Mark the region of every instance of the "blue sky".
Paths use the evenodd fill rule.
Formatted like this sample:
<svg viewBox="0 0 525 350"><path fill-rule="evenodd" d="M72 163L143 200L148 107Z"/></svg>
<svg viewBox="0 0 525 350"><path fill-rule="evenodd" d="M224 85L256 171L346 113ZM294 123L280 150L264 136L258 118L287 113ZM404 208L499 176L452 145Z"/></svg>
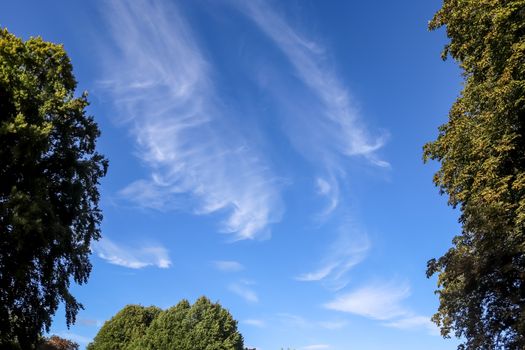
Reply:
<svg viewBox="0 0 525 350"><path fill-rule="evenodd" d="M89 113L94 115L102 131L98 149L110 159L110 171L102 183L103 239L93 245L93 269L89 283L72 289L85 308L78 316L76 325L67 330L62 309L55 316L52 332L86 345L105 321L129 303L170 307L183 298L193 301L203 294L228 308L239 323L246 345L266 350L283 348L310 349L456 349L457 341L443 340L429 318L437 308L436 279L425 279L426 260L443 254L458 231L457 216L430 182L438 164L422 164L422 145L434 138L460 88L460 74L453 61L441 62L440 52L447 39L443 31L427 32L427 22L440 5L440 1L243 1L239 0L153 1L96 1L86 2L0 2L0 24L22 38L39 35L50 41L63 43L72 60L80 90L90 91Z"/></svg>

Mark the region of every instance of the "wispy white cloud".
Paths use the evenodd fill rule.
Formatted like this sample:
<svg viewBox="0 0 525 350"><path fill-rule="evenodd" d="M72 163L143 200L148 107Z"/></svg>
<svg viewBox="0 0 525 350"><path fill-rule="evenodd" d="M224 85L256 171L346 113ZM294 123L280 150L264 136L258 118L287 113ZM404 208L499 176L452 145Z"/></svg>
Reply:
<svg viewBox="0 0 525 350"><path fill-rule="evenodd" d="M343 328L347 325L347 321L338 319L334 320L330 320L320 321L308 319L302 316L296 314L288 313L279 313L275 316L277 316L278 321L287 327L300 328L313 328L315 329L322 328L330 330L337 330Z"/></svg>
<svg viewBox="0 0 525 350"><path fill-rule="evenodd" d="M159 268L169 268L171 265L171 261L167 249L161 246L155 245L149 245L136 247L132 247L123 245L119 245L107 238L104 238L99 241L95 242L92 247L93 251L101 258L112 264L134 269L140 269L149 266L155 266Z"/></svg>
<svg viewBox="0 0 525 350"><path fill-rule="evenodd" d="M424 316L412 315L395 320L383 323L384 325L388 327L406 330L426 330L429 334L434 335L440 335L439 327L431 321L430 317Z"/></svg>
<svg viewBox="0 0 525 350"><path fill-rule="evenodd" d="M410 289L407 283L392 282L384 283L372 284L356 289L353 291L339 296L323 306L329 309L354 314L376 320L381 321L381 324L388 327L406 330L423 330L432 335L439 335L439 331L435 324L432 323L429 317L419 315L415 313L403 304L403 301L410 296Z"/></svg>
<svg viewBox="0 0 525 350"><path fill-rule="evenodd" d="M262 328L266 327L266 323L264 320L258 319L248 319L240 321L245 324L260 328Z"/></svg>
<svg viewBox="0 0 525 350"><path fill-rule="evenodd" d="M411 313L400 303L410 295L410 289L408 285L403 283L391 283L385 284L381 284L364 286L353 291L339 296L324 305L328 309L340 311L355 314L369 318L379 320L390 320L396 318L408 316Z"/></svg>
<svg viewBox="0 0 525 350"><path fill-rule="evenodd" d="M313 323L301 316L289 313L278 313L277 316L281 323L287 326L296 327L302 327L300 328L307 327L311 327Z"/></svg>
<svg viewBox="0 0 525 350"><path fill-rule="evenodd" d="M244 269L243 265L236 261L218 260L220 261L213 261L213 264L216 269L220 271L227 272L236 272L240 271Z"/></svg>
<svg viewBox="0 0 525 350"><path fill-rule="evenodd" d="M318 177L316 180L317 190L318 188L318 193L321 195L326 195L330 193L332 189L332 187L325 179Z"/></svg>
<svg viewBox="0 0 525 350"><path fill-rule="evenodd" d="M322 45L308 38L297 30L293 28L280 16L262 1L242 2L242 8L266 35L271 38L287 57L297 72L299 77L315 94L325 105L324 115L318 117L333 122L329 135L334 137L324 142L335 142L338 151L345 155L364 155L379 166L387 166L389 164L376 158L374 152L383 146L385 140L381 137L373 139L359 120L358 112L352 103L348 90L327 61L325 50Z"/></svg>
<svg viewBox="0 0 525 350"><path fill-rule="evenodd" d="M324 266L312 272L302 274L296 277L297 280L302 281L318 281L323 279L327 277L334 269L334 268L338 265L334 263L332 264L324 265Z"/></svg>
<svg viewBox="0 0 525 350"><path fill-rule="evenodd" d="M339 236L331 245L327 251L318 268L310 272L304 273L296 277L297 280L306 282L317 281L321 281L329 288L333 290L339 290L346 286L349 279L347 275L350 270L365 259L370 248L370 242L366 234L362 232L348 220L343 223L339 229Z"/></svg>
<svg viewBox="0 0 525 350"><path fill-rule="evenodd" d="M259 300L257 293L254 291L252 287L253 283L248 281L241 281L239 282L233 283L229 285L229 290L234 293L241 297L248 302L253 303L257 303Z"/></svg>
<svg viewBox="0 0 525 350"><path fill-rule="evenodd" d="M317 193L321 196L328 198L328 204L319 216L320 219L323 219L327 217L338 207L340 194L339 184L338 180L334 174L332 174L327 177L316 177L316 185Z"/></svg>
<svg viewBox="0 0 525 350"><path fill-rule="evenodd" d="M108 47L116 46L117 50L108 49L104 54L108 79L102 83L111 95L136 140L138 156L150 171L150 177L133 182L121 191L121 195L140 206L160 210L187 209L189 205L196 214L223 213L227 216L221 228L225 232L232 233L236 239L249 239L268 234L270 224L280 220L282 208L277 183L268 166L260 154L248 146L249 142L236 127L235 121L219 103L210 78L211 67L201 53L189 26L173 4L137 0L132 2L114 1L107 3L106 13L114 43Z"/></svg>
<svg viewBox="0 0 525 350"><path fill-rule="evenodd" d="M377 151L386 143L386 132L377 137L372 136L365 125L358 109L343 81L333 67L326 50L322 44L313 40L296 28L292 27L286 20L263 1L255 0L253 1L235 1L236 6L251 19L264 34L270 38L286 57L294 69L300 82L309 89L310 95L304 96L302 100L311 101L305 109L288 113L289 121L286 130L293 143L302 154L316 163L323 164L329 178L335 179L345 170L344 162L347 157L362 156L375 165L381 167L390 167L389 163L378 156ZM327 211L333 210L338 204L338 187L324 179L318 182L318 188L324 195L330 195L331 201ZM287 97L281 100L298 105ZM276 96L281 96L282 91L275 91Z"/></svg>

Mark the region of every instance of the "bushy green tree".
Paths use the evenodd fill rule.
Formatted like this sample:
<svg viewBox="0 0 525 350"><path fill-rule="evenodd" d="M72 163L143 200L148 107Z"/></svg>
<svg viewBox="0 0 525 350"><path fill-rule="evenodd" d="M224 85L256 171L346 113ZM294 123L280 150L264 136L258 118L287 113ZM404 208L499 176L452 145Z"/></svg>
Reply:
<svg viewBox="0 0 525 350"><path fill-rule="evenodd" d="M34 349L43 330L49 331L51 319L61 301L64 305L67 324L72 324L81 305L69 291L70 281L82 284L86 282L91 270L89 259L91 241L100 237L99 225L102 217L99 205L98 180L106 174L107 162L95 149L99 130L92 117L86 115L87 95L75 97L76 82L72 72L72 65L63 47L37 38L32 38L24 42L4 29L0 29L0 348L16 342L24 349Z"/></svg>
<svg viewBox="0 0 525 350"><path fill-rule="evenodd" d="M138 350L147 349L178 350L243 350L243 338L237 329L237 323L228 311L217 303L213 303L205 297L201 297L192 306L188 301L183 300L173 307L161 312L160 309L152 307L146 308L134 305L127 306L111 319L104 324L92 343L88 346L88 350Z"/></svg>
<svg viewBox="0 0 525 350"><path fill-rule="evenodd" d="M438 291L440 306L433 319L440 327L442 335L448 336L452 333L463 339L462 349L525 349L525 31L525 0L444 0L443 5L430 23L431 30L445 26L450 41L443 53L444 59L448 54L455 59L463 70L465 82L463 91L450 110L448 122L441 127L437 140L425 145L424 158L441 161L441 167L434 177L434 182L449 199L449 204L461 210L462 232L454 238L452 248L441 257L429 261L427 275L438 274Z"/></svg>
<svg viewBox="0 0 525 350"><path fill-rule="evenodd" d="M200 297L191 307L185 299L176 306L165 311L158 316L151 325L142 341L136 349L142 348L149 349L184 350L243 350L243 339L237 328L237 323L228 311L217 303L213 303L205 297Z"/></svg>
<svg viewBox="0 0 525 350"><path fill-rule="evenodd" d="M127 305L109 320L105 322L94 339L92 343L88 345L87 350L126 350L131 348L132 343L141 339L145 335L148 328L155 318L161 313L161 309L153 306L145 307L138 305Z"/></svg>
<svg viewBox="0 0 525 350"><path fill-rule="evenodd" d="M130 348L134 350L159 348L160 349L187 349L190 344L187 337L191 330L187 321L191 306L187 300L183 300L176 305L162 312L151 324L144 336L135 340Z"/></svg>

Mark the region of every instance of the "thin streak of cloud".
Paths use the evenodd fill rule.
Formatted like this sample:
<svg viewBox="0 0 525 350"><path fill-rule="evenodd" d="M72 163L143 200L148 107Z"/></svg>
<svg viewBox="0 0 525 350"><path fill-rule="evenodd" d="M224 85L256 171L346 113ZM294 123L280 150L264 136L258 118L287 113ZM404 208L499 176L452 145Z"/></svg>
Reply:
<svg viewBox="0 0 525 350"><path fill-rule="evenodd" d="M165 269L170 267L172 263L169 257L167 249L161 246L149 246L131 247L117 244L107 238L103 238L103 239L94 243L92 248L98 257L107 261L108 263L133 269L140 269L150 266L154 266Z"/></svg>
<svg viewBox="0 0 525 350"><path fill-rule="evenodd" d="M266 327L266 323L264 320L256 319L245 319L247 320L242 320L241 322L248 325L260 328L262 328Z"/></svg>
<svg viewBox="0 0 525 350"><path fill-rule="evenodd" d="M347 325L347 321L338 319L332 320L318 321L314 320L310 320L302 316L290 313L279 313L276 314L278 321L287 327L302 328L311 328L315 329L322 328L330 330L338 330L343 328Z"/></svg>
<svg viewBox="0 0 525 350"><path fill-rule="evenodd" d="M403 305L403 301L410 296L410 287L405 283L398 283L391 282L366 285L348 293L339 296L324 305L325 308L337 311L354 314L375 320L380 321L383 326L397 329L408 330L425 331L431 335L439 335L439 331L436 325L432 323L429 317L416 314L407 307Z"/></svg>
<svg viewBox="0 0 525 350"><path fill-rule="evenodd" d="M375 138L368 130L345 84L334 69L323 46L308 37L287 23L286 19L278 14L265 1L255 0L253 1L233 1L238 9L249 17L264 34L272 40L290 62L296 73L298 79L308 90L307 95L300 97L302 101L309 101L301 108L280 90L272 85L264 84L271 89L282 104L291 109L286 115L288 119L285 130L297 150L304 156L316 164L321 164L322 170L326 175L322 182L318 182L318 190L330 199L328 205L321 214L321 218L326 217L340 205L339 183L344 176L348 157L362 156L372 164L382 168L391 167L388 162L380 158L377 152L386 142L387 132Z"/></svg>
<svg viewBox="0 0 525 350"><path fill-rule="evenodd" d="M242 298L246 301L251 303L255 303L259 302L259 299L257 293L249 286L253 283L249 283L245 281L240 281L242 282L233 283L229 285L229 290Z"/></svg>
<svg viewBox="0 0 525 350"><path fill-rule="evenodd" d="M327 217L338 207L340 194L339 185L337 178L333 174L328 177L316 177L316 185L317 193L321 196L328 198L328 204L324 210L320 213L319 218L323 219Z"/></svg>
<svg viewBox="0 0 525 350"><path fill-rule="evenodd" d="M213 266L218 270L224 272L236 272L244 270L244 266L238 262L236 261L232 261L220 260L218 261L213 261Z"/></svg>
<svg viewBox="0 0 525 350"><path fill-rule="evenodd" d="M363 261L366 257L371 245L369 240L366 234L361 232L358 228L349 221L345 221L339 229L339 236L331 245L327 251L318 268L310 272L304 273L296 277L297 281L311 282L320 281L328 288L334 290L339 290L346 286L348 282L348 272L355 266Z"/></svg>
<svg viewBox="0 0 525 350"><path fill-rule="evenodd" d="M280 322L287 326L298 327L304 328L305 327L311 327L312 323L307 320L303 317L298 315L287 313L278 313L277 316L279 318Z"/></svg>
<svg viewBox="0 0 525 350"><path fill-rule="evenodd" d="M434 335L438 336L440 333L439 329L436 324L431 321L430 317L424 316L412 315L400 319L387 322L382 324L388 327L405 330L418 330L423 329L427 331L430 335Z"/></svg>
<svg viewBox="0 0 525 350"><path fill-rule="evenodd" d="M408 316L411 313L400 303L410 295L410 289L408 285L404 284L398 284L390 283L388 284L368 285L355 290L351 292L339 296L324 305L328 309L354 314L381 321L390 320L396 318Z"/></svg>
<svg viewBox="0 0 525 350"><path fill-rule="evenodd" d="M236 239L251 239L269 234L269 225L280 220L282 210L277 182L260 154L248 147L248 140L234 130L234 122L224 110L220 109L210 76L211 67L201 54L191 30L173 4L165 4L138 0L133 2L115 1L107 4L106 14L116 50L107 49L104 55L109 79L101 83L110 92L123 117L124 123L129 126L137 144L137 154L150 171L149 178L138 180L125 187L120 194L139 206L159 210L193 209L194 213L203 215L218 212L227 215L220 230L233 234Z"/></svg>
<svg viewBox="0 0 525 350"><path fill-rule="evenodd" d="M374 152L383 146L385 141L383 137L372 139L360 120L356 109L353 105L347 89L327 63L325 49L318 43L307 38L289 25L283 18L278 15L268 6L261 1L242 2L242 8L245 12L267 36L271 38L287 57L297 72L300 78L324 104L325 108L322 118L326 118L333 122L332 138L325 141L337 144L338 151L347 156L358 155L363 155L379 166L388 166L388 163L375 158Z"/></svg>
<svg viewBox="0 0 525 350"><path fill-rule="evenodd" d="M334 269L337 265L338 264L333 263L331 264L325 265L317 270L316 270L312 272L301 274L295 278L299 281L304 281L308 282L313 281L319 281L327 277Z"/></svg>

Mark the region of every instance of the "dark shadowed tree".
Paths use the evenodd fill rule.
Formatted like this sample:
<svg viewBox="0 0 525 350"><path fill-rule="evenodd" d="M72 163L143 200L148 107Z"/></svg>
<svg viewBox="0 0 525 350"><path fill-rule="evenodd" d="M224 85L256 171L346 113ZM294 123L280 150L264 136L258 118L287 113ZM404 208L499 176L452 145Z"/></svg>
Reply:
<svg viewBox="0 0 525 350"><path fill-rule="evenodd" d="M433 319L440 327L443 336L453 334L465 340L460 349L525 349L525 77L525 0L446 0L429 25L431 29L445 27L450 41L443 53L444 59L448 54L459 63L464 75L464 89L450 110L448 122L441 127L437 140L426 145L424 151L425 160L434 159L441 162L441 167L434 177L434 182L449 199L449 204L460 209L462 232L454 238L452 248L441 257L429 261L427 275L437 274L440 305Z"/></svg>
<svg viewBox="0 0 525 350"><path fill-rule="evenodd" d="M100 237L99 225L103 216L98 208L99 194L98 189L99 179L106 174L107 162L95 149L99 130L92 117L86 115L87 96L74 97L76 82L72 72L72 65L63 47L37 38L22 41L4 29L0 29L0 348L13 341L25 349L35 348L42 331L49 330L52 316L60 303L64 302L67 324L72 324L81 305L69 291L70 281L82 284L87 281L91 268L89 258L91 241Z"/></svg>

